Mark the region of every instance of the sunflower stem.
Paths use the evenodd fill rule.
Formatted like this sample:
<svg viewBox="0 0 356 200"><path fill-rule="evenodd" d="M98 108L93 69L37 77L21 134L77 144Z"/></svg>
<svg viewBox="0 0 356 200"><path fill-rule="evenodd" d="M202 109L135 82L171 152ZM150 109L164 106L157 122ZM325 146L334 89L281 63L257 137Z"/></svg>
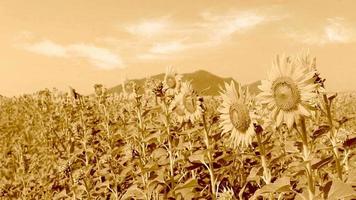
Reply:
<svg viewBox="0 0 356 200"><path fill-rule="evenodd" d="M138 131L140 134L137 142L139 147L140 155L140 162L139 166L141 169L141 171L145 171L144 168L146 164L147 160L146 155L146 145L144 141L145 135L145 131L142 113L142 106L139 98L136 98L136 107L135 105L138 122L137 120L138 126ZM148 180L148 173L146 172L142 173L144 174L140 174L142 181L143 187L147 192ZM147 199L147 197L145 194L145 199Z"/></svg>
<svg viewBox="0 0 356 200"><path fill-rule="evenodd" d="M263 131L256 131L256 134L258 143L260 150L261 163L263 168L263 178L266 184L269 184L271 181L271 174L267 164L266 158L266 154L264 145L262 141L261 135Z"/></svg>
<svg viewBox="0 0 356 200"><path fill-rule="evenodd" d="M261 126L256 126L255 129L257 139L259 148L260 148L261 164L263 168L263 177L262 177L266 184L270 184L271 182L271 173L269 168L268 167L267 163L265 147L262 141L262 137L263 130ZM269 199L274 199L273 197L273 193L270 193L269 195Z"/></svg>
<svg viewBox="0 0 356 200"><path fill-rule="evenodd" d="M336 143L336 139L335 128L333 124L333 121L331 111L331 101L328 99L326 94L323 94L323 99L325 104L326 112L328 120L329 125L331 129L330 130L330 140L332 145L332 149L335 162L336 165L337 175L340 180L342 180L342 166L340 162L340 157Z"/></svg>
<svg viewBox="0 0 356 200"><path fill-rule="evenodd" d="M174 173L174 161L173 154L172 139L170 129L170 119L169 106L168 102L167 102L165 97L163 97L163 101L165 108L166 129L166 130L168 137L168 150L170 165L170 186L172 190L175 186Z"/></svg>
<svg viewBox="0 0 356 200"><path fill-rule="evenodd" d="M301 131L301 137L303 144L303 160L306 164L306 169L305 169L308 181L308 192L309 198L310 200L314 199L315 193L315 187L313 175L310 158L310 151L308 143L308 139L305 121L305 117L301 117L300 121Z"/></svg>
<svg viewBox="0 0 356 200"><path fill-rule="evenodd" d="M205 118L205 113L203 113L202 116L204 128L205 138L206 148L207 146L208 162L209 168L208 170L210 175L211 189L212 196L213 200L217 199L216 198L216 193L215 188L216 190L215 183L216 183L214 173L213 158L211 153L211 149L212 149L210 145L209 138L209 130L211 130L207 127L206 116Z"/></svg>

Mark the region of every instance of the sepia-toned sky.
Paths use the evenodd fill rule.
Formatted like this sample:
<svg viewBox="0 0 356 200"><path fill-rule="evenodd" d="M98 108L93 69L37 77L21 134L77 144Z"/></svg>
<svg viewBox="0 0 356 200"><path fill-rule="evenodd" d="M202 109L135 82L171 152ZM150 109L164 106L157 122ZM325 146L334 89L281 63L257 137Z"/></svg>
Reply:
<svg viewBox="0 0 356 200"><path fill-rule="evenodd" d="M30 93L40 89L56 87L64 91L69 85L84 93L91 93L93 84L101 83L108 87L119 84L124 77L138 78L163 72L167 66L172 66L182 73L203 69L224 77L232 77L242 83L248 83L265 78L275 55L283 53L293 55L308 49L317 59L318 69L327 80L327 90L337 91L356 90L356 1L350 0L262 1L246 0L183 0L177 1L159 0L0 0L0 94L8 96Z"/></svg>

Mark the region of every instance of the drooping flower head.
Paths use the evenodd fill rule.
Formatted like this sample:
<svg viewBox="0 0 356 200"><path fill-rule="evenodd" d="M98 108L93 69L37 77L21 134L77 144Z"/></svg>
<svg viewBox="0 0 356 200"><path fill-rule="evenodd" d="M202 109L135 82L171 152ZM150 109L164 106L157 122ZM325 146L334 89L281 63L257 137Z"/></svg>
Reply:
<svg viewBox="0 0 356 200"><path fill-rule="evenodd" d="M163 83L164 84L164 88L168 94L168 95L172 95L176 94L180 91L181 87L181 83L182 75L178 74L172 67L167 67Z"/></svg>
<svg viewBox="0 0 356 200"><path fill-rule="evenodd" d="M261 104L267 105L268 109L272 110L272 116L278 127L283 123L286 123L289 129L294 125L298 116L310 116L310 109L312 107L316 98L316 85L313 78L316 71L312 68L301 65L294 61L289 57L281 56L277 56L272 67L267 80L262 80L259 89L263 91L258 96L261 100Z"/></svg>
<svg viewBox="0 0 356 200"><path fill-rule="evenodd" d="M172 103L171 107L178 119L178 121L189 121L194 122L198 120L202 115L202 112L201 103L196 93L189 82L183 82L181 88L180 93L176 96Z"/></svg>
<svg viewBox="0 0 356 200"><path fill-rule="evenodd" d="M94 87L95 93L97 97L103 96L105 93L105 91L104 93L105 89L102 84L95 84Z"/></svg>
<svg viewBox="0 0 356 200"><path fill-rule="evenodd" d="M251 108L251 104L252 100L249 95L247 91L243 93L240 85L236 88L233 81L229 84L225 83L225 89L220 93L222 98L222 103L218 110L220 113L221 122L222 134L230 134L229 141L233 148L242 147L247 147L251 144L253 136L255 135L254 126L254 114Z"/></svg>
<svg viewBox="0 0 356 200"><path fill-rule="evenodd" d="M125 79L125 80L122 85L123 91L123 95L125 99L134 99L134 98L136 95L136 85L134 81L132 81Z"/></svg>
<svg viewBox="0 0 356 200"><path fill-rule="evenodd" d="M307 51L303 51L299 56L298 54L297 61L298 62L297 64L302 66L306 68L309 70L315 71L315 73L313 77L314 81L314 82L316 85L316 92L319 93L324 93L326 92L324 84L325 81L326 80L321 77L320 78L320 74L317 70L316 65L316 57L311 57L308 49Z"/></svg>

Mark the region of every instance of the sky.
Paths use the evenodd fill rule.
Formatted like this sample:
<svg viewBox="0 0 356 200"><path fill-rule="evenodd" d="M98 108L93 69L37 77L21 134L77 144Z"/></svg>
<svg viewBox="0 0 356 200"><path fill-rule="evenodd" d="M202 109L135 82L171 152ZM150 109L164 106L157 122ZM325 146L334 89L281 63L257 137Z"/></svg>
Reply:
<svg viewBox="0 0 356 200"><path fill-rule="evenodd" d="M246 1L242 0L182 0L178 1L162 0L35 0L28 1L19 0L0 0L0 94L7 96L20 95L24 93L32 93L41 89L55 87L61 90L67 90L69 85L84 94L92 93L94 83L100 83L107 87L111 87L121 83L126 78L140 78L164 72L169 65L182 74L202 69L223 77L231 77L243 84L266 78L274 58L277 54L296 55L308 50L312 56L316 56L318 69L323 77L327 79L326 85L329 91L356 91L356 11L356 0L320 0L292 1L270 0L259 1L253 0Z"/></svg>

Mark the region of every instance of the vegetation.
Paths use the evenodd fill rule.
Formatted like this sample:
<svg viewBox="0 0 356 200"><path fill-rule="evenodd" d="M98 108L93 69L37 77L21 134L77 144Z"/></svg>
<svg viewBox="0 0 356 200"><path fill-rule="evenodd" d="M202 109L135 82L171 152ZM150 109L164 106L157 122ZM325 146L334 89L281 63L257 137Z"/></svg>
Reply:
<svg viewBox="0 0 356 200"><path fill-rule="evenodd" d="M195 90L189 82L170 68L161 79L147 79L139 91L138 85L131 81L124 82L121 94L111 93L100 84L94 86L95 95L85 96L79 94L73 89L68 93L44 90L32 95L1 99L0 104L0 197L4 199L221 199L355 199L356 176L355 133L356 93L331 94L326 92L322 79L315 68L315 61L308 54L294 57L277 57L268 78L260 83L261 92L257 96L233 81L225 83L218 96L208 96Z"/></svg>

